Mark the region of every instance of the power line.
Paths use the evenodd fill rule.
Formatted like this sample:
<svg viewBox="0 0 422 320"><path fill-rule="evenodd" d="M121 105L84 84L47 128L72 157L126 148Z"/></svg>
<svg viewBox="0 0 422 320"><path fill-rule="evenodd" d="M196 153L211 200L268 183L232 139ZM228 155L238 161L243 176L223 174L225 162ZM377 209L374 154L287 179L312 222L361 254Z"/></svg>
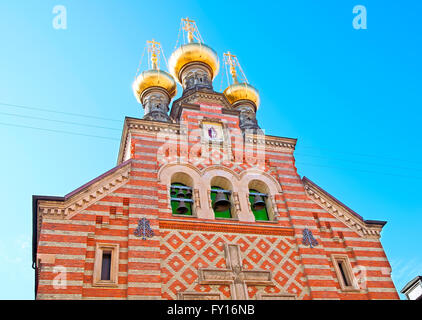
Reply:
<svg viewBox="0 0 422 320"><path fill-rule="evenodd" d="M61 123L88 127L104 129L120 131L122 129L106 127L94 125L86 124L82 123L65 121L46 118L23 115L22 115L11 113L0 112L0 114L11 116L19 117L24 118L40 120L52 122L56 122Z"/></svg>
<svg viewBox="0 0 422 320"><path fill-rule="evenodd" d="M40 111L54 113L67 115L74 116L89 118L101 120L117 122L121 123L124 121L119 120L101 117L83 114L66 112L49 109L45 108L33 107L21 105L12 104L0 102L0 105L8 106L13 107L25 109Z"/></svg>
<svg viewBox="0 0 422 320"><path fill-rule="evenodd" d="M82 136L110 140L116 141L120 141L120 139L109 137L79 133L60 130L49 129L22 125L12 124L0 122L0 126L1 125L12 127L24 128L57 133L62 133L70 135ZM414 179L418 179L422 180L422 177L414 176L402 175L391 173L383 172L368 170L353 168L347 168L325 165L318 164L312 163L307 163L296 161L295 164L307 165L319 167L324 167L338 169L346 170L363 172L383 175L387 175L400 177Z"/></svg>
<svg viewBox="0 0 422 320"><path fill-rule="evenodd" d="M29 126L13 124L6 123L0 122L0 125L8 126L13 127L26 128L51 132L59 133L63 133L71 135L75 135L82 136L98 138L110 140L120 141L118 140L120 139L109 137L100 136L87 134L73 132L58 130L43 128Z"/></svg>
<svg viewBox="0 0 422 320"><path fill-rule="evenodd" d="M49 109L34 107L12 104L4 103L0 102L0 105L26 109L35 110L53 113L76 116L87 118L104 120L118 122L122 123L122 121L89 115L65 112L57 111ZM103 129L120 131L120 129L94 125L68 121L22 115L12 113L0 112L0 114L38 120L68 124ZM373 163L361 161L335 158L324 156L296 153L294 154L301 156L308 156L318 158L332 159L337 161L341 161L360 164L374 165L383 166L408 170L415 170L420 171L421 169L405 167L395 165L379 163ZM5 123L0 123L1 124L7 126L12 126L59 133L71 134L81 136L85 136L119 141L119 139L108 137L58 130L50 129L28 126ZM346 154L357 156L370 157L380 159L398 160L402 162L420 163L415 161L403 160L398 158L394 158L376 155L355 153L351 152L335 151L328 148L321 148L333 153ZM362 171L373 173L378 173L382 174L384 173L366 170L351 169L353 170ZM301 148L314 149L320 149L318 148L305 146ZM323 166L325 165L309 164L315 166ZM410 176L397 175L396 176L408 177ZM392 176L396 174L388 174ZM324 166L329 168L330 166Z"/></svg>
<svg viewBox="0 0 422 320"><path fill-rule="evenodd" d="M360 164L370 165L388 167L401 169L421 171L422 169L422 168L416 168L404 167L390 164L386 164L378 162L379 163L360 161L348 159L333 158L331 157L307 154L297 153L295 151L295 155L318 158L334 160Z"/></svg>
<svg viewBox="0 0 422 320"><path fill-rule="evenodd" d="M374 158L390 160L406 162L410 162L418 164L422 164L421 162L398 158L387 156L371 154L366 154L350 152L340 151L336 151L332 149L324 147L318 147L300 146L299 149L302 148L310 149L325 150L329 152L343 154L347 155L351 155L365 157L370 157Z"/></svg>
<svg viewBox="0 0 422 320"><path fill-rule="evenodd" d="M294 162L297 164L315 166L320 167L324 167L338 169L346 170L357 171L361 172L378 174L383 175L387 175L401 177L413 179L418 179L422 180L422 177L414 176L402 175L391 173L375 171L361 169L353 168L336 167L336 166L323 165L310 163L298 162Z"/></svg>
<svg viewBox="0 0 422 320"><path fill-rule="evenodd" d="M40 111L60 114L88 118L109 121L123 123L123 121L114 119L101 117L97 116L75 113L66 112L43 108L12 104L1 102L0 101L0 105L24 109ZM369 157L378 159L382 159L413 163L422 164L421 162L411 160L379 155L369 154L365 154L352 152L338 151L328 148L321 147L299 146L299 148L323 150L334 153L364 157ZM117 129L97 126L98 128L108 129L115 130L121 130ZM49 119L41 119L39 120L54 121ZM68 124L82 125L83 124L72 123ZM93 125L84 125L89 126L97 127ZM55 121L60 122L60 120L55 120Z"/></svg>

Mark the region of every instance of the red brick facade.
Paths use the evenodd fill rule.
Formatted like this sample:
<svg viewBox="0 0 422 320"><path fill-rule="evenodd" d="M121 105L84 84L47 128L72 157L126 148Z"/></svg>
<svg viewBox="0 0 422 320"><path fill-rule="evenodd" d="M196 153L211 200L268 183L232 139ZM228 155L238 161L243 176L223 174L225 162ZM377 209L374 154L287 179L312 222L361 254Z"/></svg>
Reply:
<svg viewBox="0 0 422 320"><path fill-rule="evenodd" d="M391 277L391 269L379 239L383 221L366 221L306 178L300 179L295 166L294 151L296 139L264 136L265 157L258 169L243 152L237 153L236 137L228 132L239 129L239 114L228 109L229 104L221 94L194 92L174 102L172 112L181 120L177 123L164 123L126 117L117 167L62 198L34 196L34 259L36 263L36 299L133 299L234 298L229 283L210 283L199 278L200 268L223 269L228 268L224 245L238 245L244 270L269 271L269 282L246 283L248 298L256 299L399 299ZM245 196L239 188L235 196L237 218L229 220L213 219L206 191L211 187L203 183L193 187L196 207L203 214L190 217L173 215L170 207L169 184L170 178L164 170L176 165L187 168L184 173L196 172L196 180L224 173L232 178L241 187L241 181L252 171L257 177L264 176L276 186L277 190L272 199L273 213L271 221L265 222L250 221L250 213L239 198ZM196 129L200 129L202 121L219 121L228 134L231 147L229 161L218 161L220 155L212 154L211 159L194 163L189 155L204 156L198 144L189 139L189 144L177 143L177 138ZM96 244L118 244L118 283L107 286L95 285L93 280ZM347 256L358 286L353 289L342 289L333 260L336 255ZM144 240L134 234L140 218L147 218L155 236ZM312 247L303 243L303 231L307 227L319 244ZM250 144L245 143L245 149L256 150L252 134Z"/></svg>

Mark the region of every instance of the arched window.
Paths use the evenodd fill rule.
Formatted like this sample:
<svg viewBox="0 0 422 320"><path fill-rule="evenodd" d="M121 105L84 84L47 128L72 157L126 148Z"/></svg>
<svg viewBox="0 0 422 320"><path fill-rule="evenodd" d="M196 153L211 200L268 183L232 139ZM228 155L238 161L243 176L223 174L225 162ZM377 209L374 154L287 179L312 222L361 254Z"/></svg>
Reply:
<svg viewBox="0 0 422 320"><path fill-rule="evenodd" d="M256 222L257 221L267 221L269 220L269 216L267 208L267 199L268 195L264 193L261 193L254 189L250 189L249 192L249 199L251 207L251 209L255 217Z"/></svg>
<svg viewBox="0 0 422 320"><path fill-rule="evenodd" d="M170 191L171 203L172 213L176 215L192 215L192 207L193 203L192 196L192 188L185 185L181 183L172 183L171 186Z"/></svg>
<svg viewBox="0 0 422 320"><path fill-rule="evenodd" d="M231 203L230 199L231 191L230 191L218 186L212 186L211 189L211 195L212 205L215 215L215 217L220 218L232 218L231 207Z"/></svg>

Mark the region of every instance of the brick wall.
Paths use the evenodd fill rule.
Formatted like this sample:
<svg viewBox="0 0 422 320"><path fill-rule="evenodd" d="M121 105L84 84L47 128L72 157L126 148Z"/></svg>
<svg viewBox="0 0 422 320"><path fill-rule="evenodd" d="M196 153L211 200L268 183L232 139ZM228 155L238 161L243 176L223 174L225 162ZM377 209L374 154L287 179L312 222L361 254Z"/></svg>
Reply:
<svg viewBox="0 0 422 320"><path fill-rule="evenodd" d="M38 211L39 221L39 239L37 248L39 272L37 299L176 299L178 292L188 291L205 292L220 292L224 299L230 299L230 289L228 285L202 285L198 283L198 268L226 268L223 243L234 243L239 245L245 269L271 270L274 286L248 286L248 295L252 300L263 294L291 293L298 299L399 299L390 275L391 269L379 239L379 235L367 235L362 233L358 227L366 224L353 216L347 220L349 212L345 209L345 219L335 216L307 192L304 181L298 176L293 154L294 148L267 145L265 152L265 172L280 184L282 190L274 198L278 218L276 222L266 223L234 221L216 221L198 218L175 217L171 214L168 185L159 182L159 172L161 165L157 159L164 142L158 135L161 124L148 125L148 121L131 119L135 124L131 126L126 122L126 133L132 142L121 150L132 147L132 161L126 165L130 167L130 174L128 179L111 192L101 189L103 193L85 208L69 218L55 210L46 211L42 209L49 201L40 202ZM97 243L108 243L119 244L119 259L118 284L114 287L93 287L95 248ZM224 113L221 106L206 99L198 99L190 103L202 104L200 108L183 110L181 116L189 131L200 128L200 121L204 118L214 118L222 122L226 129L238 129L238 115ZM334 253L347 255L353 268L365 268L367 289L346 292L341 290L331 257ZM133 234L141 217L147 218L155 234L153 238L143 240ZM250 168L251 164L230 162L220 165L236 175ZM319 243L312 248L301 243L304 228L308 228ZM197 172L202 172L215 163L211 161L196 165ZM170 141L179 157L184 149L176 146L173 136ZM172 226L171 219L180 221L195 222ZM82 191L63 201L64 206L74 198L87 190ZM67 282L65 286L58 285L65 276ZM96 182L98 188L102 188L101 180ZM191 143L188 148L188 153L195 144ZM125 135L122 141L129 141ZM201 206L208 205L202 201Z"/></svg>

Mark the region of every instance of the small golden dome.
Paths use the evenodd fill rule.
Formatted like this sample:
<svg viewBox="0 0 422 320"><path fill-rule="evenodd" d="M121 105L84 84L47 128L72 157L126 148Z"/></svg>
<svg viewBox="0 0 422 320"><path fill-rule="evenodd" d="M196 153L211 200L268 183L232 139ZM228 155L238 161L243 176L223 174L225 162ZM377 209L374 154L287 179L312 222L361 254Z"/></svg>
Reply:
<svg viewBox="0 0 422 320"><path fill-rule="evenodd" d="M212 71L212 78L213 80L218 73L219 69L219 61L217 53L213 49L206 45L202 43L196 43L192 42L181 46L173 52L169 60L169 69L171 73L177 80L180 84L179 73L183 66L190 62L194 62L195 61L204 63L210 67Z"/></svg>
<svg viewBox="0 0 422 320"><path fill-rule="evenodd" d="M253 102L256 106L258 108L260 101L258 90L256 89L252 86L246 83L235 83L226 88L223 93L231 104L232 104L240 100L249 100Z"/></svg>
<svg viewBox="0 0 422 320"><path fill-rule="evenodd" d="M166 90L170 97L170 99L176 95L177 91L177 86L175 81L173 77L168 73L161 70L155 69L151 69L153 70L148 70L143 72L137 77L132 86L134 94L139 103L141 103L141 96L144 91L149 88L154 87L160 87Z"/></svg>

